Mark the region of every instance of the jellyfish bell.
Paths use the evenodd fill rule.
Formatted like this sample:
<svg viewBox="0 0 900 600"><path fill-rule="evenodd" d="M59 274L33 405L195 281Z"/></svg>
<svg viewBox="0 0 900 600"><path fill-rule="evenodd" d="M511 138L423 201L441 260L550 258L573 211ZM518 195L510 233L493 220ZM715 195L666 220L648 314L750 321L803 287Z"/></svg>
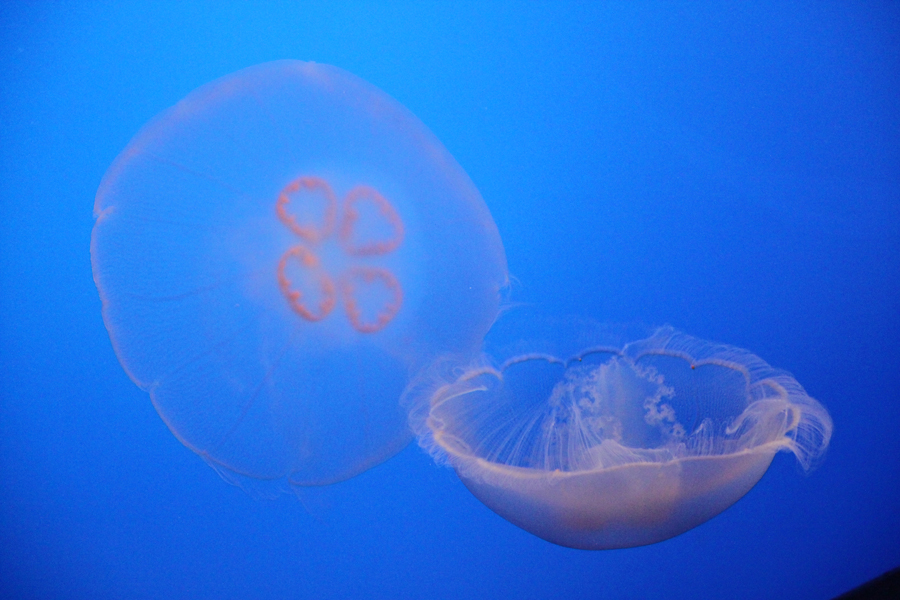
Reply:
<svg viewBox="0 0 900 600"><path fill-rule="evenodd" d="M722 512L749 491L765 473L777 451L792 451L806 469L825 452L833 428L825 408L808 396L791 375L775 369L747 351L703 341L664 327L635 337L634 331L580 321L547 327L534 340L493 348L492 353L465 367L446 359L407 391L406 402L411 405L411 421L421 445L435 457L453 467L465 485L483 503L510 522L552 543L580 549L613 549L652 544L683 533Z"/></svg>
<svg viewBox="0 0 900 600"><path fill-rule="evenodd" d="M507 276L504 249L489 211L467 175L430 131L411 113L379 89L336 67L293 60L255 65L200 87L145 126L114 161L97 190L91 248L93 275L102 300L104 320L120 362L133 381L149 393L159 413L176 436L231 481L249 486L262 481L300 485L326 484L350 477L392 456L413 437L398 401L412 374L444 352L476 352L497 311Z"/></svg>

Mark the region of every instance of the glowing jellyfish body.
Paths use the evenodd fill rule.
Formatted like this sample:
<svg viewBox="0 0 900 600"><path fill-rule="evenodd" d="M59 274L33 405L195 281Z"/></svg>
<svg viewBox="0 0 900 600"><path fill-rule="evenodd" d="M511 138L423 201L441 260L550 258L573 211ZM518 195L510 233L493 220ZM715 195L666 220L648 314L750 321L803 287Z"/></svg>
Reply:
<svg viewBox="0 0 900 600"><path fill-rule="evenodd" d="M103 302L104 319L120 361L132 379L150 394L157 410L176 436L232 481L273 480L299 485L322 484L344 479L390 457L413 437L398 402L411 374L444 352L475 352L495 316L507 276L504 252L496 227L477 190L449 153L415 116L378 89L336 67L281 60L248 68L199 88L143 128L110 167L97 193L91 251L94 277Z"/></svg>
<svg viewBox="0 0 900 600"><path fill-rule="evenodd" d="M580 325L580 350L540 342L522 345L460 372L443 385L434 385L411 414L422 445L437 458L449 463L474 495L507 520L544 539L565 546L586 549L610 549L650 544L673 537L706 521L732 505L758 482L779 450L791 450L805 468L827 448L831 432L830 416L789 374L774 369L750 352L697 340L666 327L638 341L623 343L608 330Z"/></svg>

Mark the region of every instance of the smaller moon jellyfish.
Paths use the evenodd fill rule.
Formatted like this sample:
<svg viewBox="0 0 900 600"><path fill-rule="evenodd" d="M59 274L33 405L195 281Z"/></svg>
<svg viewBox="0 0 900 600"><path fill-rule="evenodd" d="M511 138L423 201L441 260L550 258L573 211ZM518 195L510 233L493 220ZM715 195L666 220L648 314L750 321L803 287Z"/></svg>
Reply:
<svg viewBox="0 0 900 600"><path fill-rule="evenodd" d="M471 492L500 516L547 541L578 549L614 549L651 544L676 536L714 517L736 502L760 480L778 451L792 451L806 470L826 451L833 425L825 409L808 395L790 374L773 368L749 351L692 338L667 326L635 338L622 329L582 322L551 326L534 340L488 350L478 363L461 369L445 361L409 389L405 398L420 445L440 461L450 464Z"/></svg>

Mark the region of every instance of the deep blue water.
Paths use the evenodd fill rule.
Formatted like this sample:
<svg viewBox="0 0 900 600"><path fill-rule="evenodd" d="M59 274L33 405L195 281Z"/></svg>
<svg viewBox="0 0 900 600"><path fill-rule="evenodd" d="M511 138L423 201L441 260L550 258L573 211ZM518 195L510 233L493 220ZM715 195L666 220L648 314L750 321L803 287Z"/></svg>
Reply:
<svg viewBox="0 0 900 600"><path fill-rule="evenodd" d="M0 526L0 598L829 598L900 564L900 369L900 5L893 3L612 4L590 9L578 3L433 3L114 4L4 3L0 9ZM695 336L740 346L789 371L829 410L836 426L824 463L808 476L784 453L750 494L712 521L666 542L628 550L588 552L556 547L512 526L475 500L449 469L438 467L414 443L392 460L352 480L299 499L257 500L229 484L175 439L117 362L101 318L89 253L94 193L107 167L142 124L201 84L249 65L283 57L335 64L382 88L417 115L449 149L482 192L502 235L519 300L604 321L671 324Z"/></svg>

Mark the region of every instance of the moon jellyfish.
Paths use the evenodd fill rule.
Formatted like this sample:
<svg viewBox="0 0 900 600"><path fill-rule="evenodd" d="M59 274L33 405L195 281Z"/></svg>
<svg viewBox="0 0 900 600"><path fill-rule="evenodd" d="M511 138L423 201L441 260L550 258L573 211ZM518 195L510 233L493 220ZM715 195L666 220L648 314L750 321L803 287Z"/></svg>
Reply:
<svg viewBox="0 0 900 600"><path fill-rule="evenodd" d="M326 484L348 478L392 456L413 437L398 401L412 374L445 352L476 353L496 314L507 277L505 255L496 227L478 191L452 156L414 115L381 91L337 67L282 60L251 67L201 87L150 122L134 137L108 170L97 193L91 251L94 278L102 300L104 320L120 362L133 381L149 393L157 410L176 437L234 483L251 486L260 481L306 485Z"/></svg>
<svg viewBox="0 0 900 600"><path fill-rule="evenodd" d="M409 389L406 398L421 445L440 461L451 464L467 488L483 503L510 522L550 542L579 549L610 549L652 544L683 533L722 512L749 491L765 473L777 451L791 451L805 469L824 453L833 428L828 414L787 372L776 370L746 350L703 341L665 327L637 338L615 328L579 323L575 326L550 327L532 342L500 346L476 364L460 369L445 361Z"/></svg>

